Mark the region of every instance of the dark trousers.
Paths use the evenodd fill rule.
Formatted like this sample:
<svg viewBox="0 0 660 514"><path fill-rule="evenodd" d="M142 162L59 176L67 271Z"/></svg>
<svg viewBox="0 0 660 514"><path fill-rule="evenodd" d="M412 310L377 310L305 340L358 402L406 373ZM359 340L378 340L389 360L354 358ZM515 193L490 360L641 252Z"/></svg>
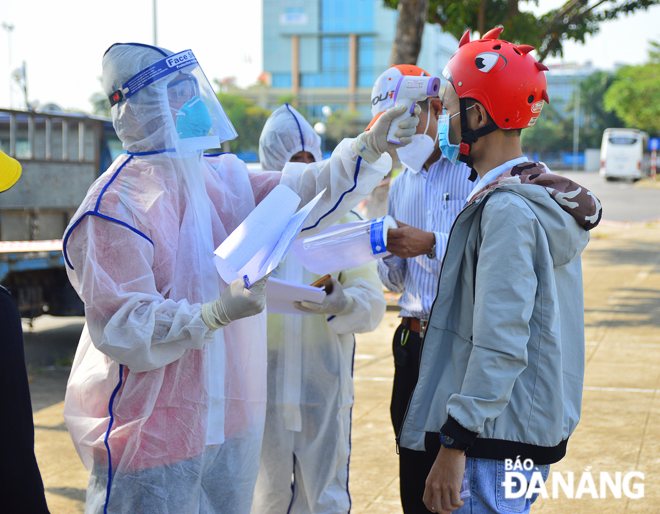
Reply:
<svg viewBox="0 0 660 514"><path fill-rule="evenodd" d="M30 396L25 362L21 321L18 310L8 291L0 285L0 412L2 421L0 425L0 511L10 513L48 513L43 484L34 453L34 429Z"/></svg>
<svg viewBox="0 0 660 514"><path fill-rule="evenodd" d="M391 408L391 416L395 433L399 436L409 402L414 391L418 379L422 339L417 332L410 331L401 324L395 332L393 342L393 353L395 357L395 373L393 385ZM439 450L439 440L436 445L434 437L432 441L427 439L426 445L427 451L416 451L401 447L399 451L400 487L401 503L405 514L425 514L429 512L422 501L425 487L425 482Z"/></svg>

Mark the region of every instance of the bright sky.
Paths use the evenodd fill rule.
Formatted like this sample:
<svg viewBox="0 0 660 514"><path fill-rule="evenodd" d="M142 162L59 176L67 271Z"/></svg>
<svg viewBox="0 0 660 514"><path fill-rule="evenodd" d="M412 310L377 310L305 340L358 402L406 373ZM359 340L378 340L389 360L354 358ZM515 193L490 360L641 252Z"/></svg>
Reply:
<svg viewBox="0 0 660 514"><path fill-rule="evenodd" d="M654 40L660 42L660 6L655 6L646 11L639 12L610 22L602 23L600 32L593 37L587 37L584 44L573 42L565 42L563 62L574 62L583 63L590 60L596 69L613 70L615 63L634 64L645 63L648 57L649 41ZM539 13L554 9L564 4L566 0L539 0L538 8L524 10L532 10ZM560 58L549 58L544 62L551 64L562 62Z"/></svg>
<svg viewBox="0 0 660 514"><path fill-rule="evenodd" d="M0 0L0 22L12 23L15 28L11 34L11 68L8 64L8 32L0 29L0 107L9 107L10 72L26 60L29 101L39 100L42 104L53 102L64 108L90 109L89 96L100 90L101 58L106 49L115 42L137 42L153 44L152 0L132 0L128 2L115 2L95 0ZM263 69L262 42L262 0L158 0L158 45L176 52L189 48L193 50L210 80L236 76L240 85L253 84ZM660 5L647 11L603 25L600 34L587 40L586 45L566 43L564 61L582 63L590 59L597 68L612 69L615 62L640 63L646 60L649 39L660 40ZM544 11L564 2L559 0L540 0L539 10ZM20 90L13 88L13 106L23 107Z"/></svg>
<svg viewBox="0 0 660 514"><path fill-rule="evenodd" d="M88 99L94 92L101 91L102 56L108 47L117 42L134 42L153 44L153 0L108 1L94 0L0 0L0 21L15 25L11 38L12 71L26 61L29 101L37 99L43 104L53 102L64 108L92 109ZM158 45L175 52L192 49L210 81L235 75L243 85L255 83L262 70L262 0L157 0L158 22ZM9 107L8 39L6 30L0 30L0 107ZM21 93L17 89L13 94L14 106L23 106Z"/></svg>

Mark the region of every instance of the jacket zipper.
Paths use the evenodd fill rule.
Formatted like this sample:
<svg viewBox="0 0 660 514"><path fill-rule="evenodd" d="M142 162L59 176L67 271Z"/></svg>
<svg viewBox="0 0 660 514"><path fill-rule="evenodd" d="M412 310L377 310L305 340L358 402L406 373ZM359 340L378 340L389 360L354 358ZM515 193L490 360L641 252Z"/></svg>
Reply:
<svg viewBox="0 0 660 514"><path fill-rule="evenodd" d="M400 453L400 444L401 436L408 414L414 393L417 387L417 383L408 401L408 404L404 416L404 418L398 433L395 437L397 455ZM432 305L430 313L432 314L433 310L438 297L438 294L443 268L444 270L445 258L447 254L448 246L442 261L438 280L438 284L436 292L436 297ZM464 209L457 217L452 225L448 238L448 243L451 239L451 235L461 216L468 209ZM428 326L421 343L419 357L420 369L421 371L421 360L424 346L428 331ZM478 205L482 202L483 198L477 203L476 201L474 205ZM431 315L429 315L429 326L431 319ZM483 197L485 198L491 195L489 194ZM419 372L418 374L418 382L419 380Z"/></svg>

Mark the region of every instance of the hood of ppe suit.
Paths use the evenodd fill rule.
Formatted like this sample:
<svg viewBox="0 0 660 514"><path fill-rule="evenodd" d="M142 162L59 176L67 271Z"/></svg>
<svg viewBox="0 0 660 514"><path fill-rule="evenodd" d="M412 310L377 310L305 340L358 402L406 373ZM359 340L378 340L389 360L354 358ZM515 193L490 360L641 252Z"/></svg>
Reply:
<svg viewBox="0 0 660 514"><path fill-rule="evenodd" d="M160 80L144 88L134 95L129 101L123 100L110 108L115 130L125 149L130 152L141 152L166 149L173 146L176 130L167 96L167 80ZM171 51L156 47L132 43L126 44L115 44L108 49L103 57L103 69L102 78L104 91L107 96L122 88L123 84L142 70L168 56L173 55Z"/></svg>
<svg viewBox="0 0 660 514"><path fill-rule="evenodd" d="M318 163L322 160L321 145L321 137L314 132L312 127L296 109L289 105L285 104L273 112L266 122L259 141L259 155L262 169L266 171L281 171L292 156L301 151L309 151Z"/></svg>

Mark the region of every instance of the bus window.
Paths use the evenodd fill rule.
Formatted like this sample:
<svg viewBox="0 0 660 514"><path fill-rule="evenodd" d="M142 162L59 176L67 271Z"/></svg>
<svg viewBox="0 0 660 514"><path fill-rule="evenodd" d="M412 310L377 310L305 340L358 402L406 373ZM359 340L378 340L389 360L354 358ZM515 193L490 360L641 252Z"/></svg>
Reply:
<svg viewBox="0 0 660 514"><path fill-rule="evenodd" d="M617 136L610 136L609 138L609 142L613 144L620 145L633 145L637 143L638 139L633 137Z"/></svg>

